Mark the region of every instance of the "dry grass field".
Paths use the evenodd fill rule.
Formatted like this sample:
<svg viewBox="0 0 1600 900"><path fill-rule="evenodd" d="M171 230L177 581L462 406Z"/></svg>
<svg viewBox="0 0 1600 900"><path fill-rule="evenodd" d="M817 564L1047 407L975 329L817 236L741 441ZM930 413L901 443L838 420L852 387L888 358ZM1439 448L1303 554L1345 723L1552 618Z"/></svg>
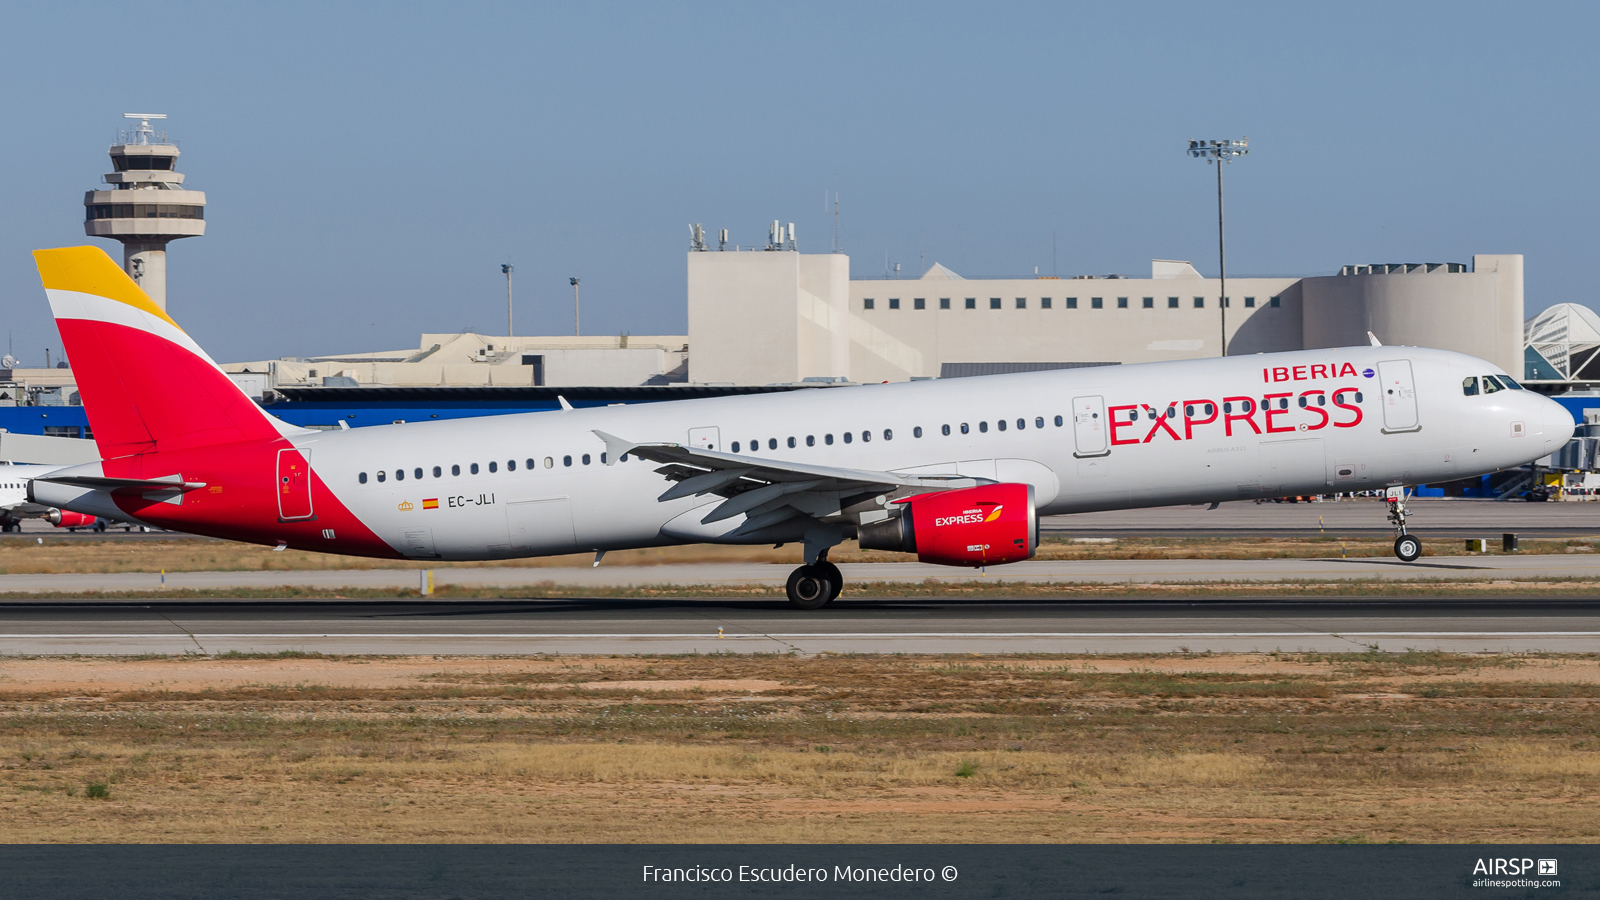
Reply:
<svg viewBox="0 0 1600 900"><path fill-rule="evenodd" d="M0 574L363 569L404 569L472 567L566 568L589 565L593 554L463 563L380 560L292 550L278 552L269 547L182 536L164 540L101 540L53 537L41 543L32 536L0 538ZM1108 559L1238 559L1391 556L1392 541L1385 539L1347 540L1264 538L1140 538L1082 540L1047 538L1036 558L1048 560ZM716 562L801 563L801 546L793 544L782 547L697 545L611 552L606 558L606 565L663 565ZM1595 553L1594 538L1522 541L1520 554ZM911 555L859 550L853 540L834 549L829 558L840 563L912 561ZM1428 544L1426 555L1467 556L1463 542L1438 541Z"/></svg>
<svg viewBox="0 0 1600 900"><path fill-rule="evenodd" d="M1320 656L1014 657L327 658L299 656L0 660L0 841L228 842L985 841L1592 842L1600 837L1600 657L1457 656L1417 653Z"/></svg>

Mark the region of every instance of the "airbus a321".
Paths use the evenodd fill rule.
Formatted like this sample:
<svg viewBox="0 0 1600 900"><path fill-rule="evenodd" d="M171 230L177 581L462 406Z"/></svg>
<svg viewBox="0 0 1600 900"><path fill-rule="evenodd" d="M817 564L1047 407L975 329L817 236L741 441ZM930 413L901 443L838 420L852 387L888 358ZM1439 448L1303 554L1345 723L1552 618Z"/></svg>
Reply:
<svg viewBox="0 0 1600 900"><path fill-rule="evenodd" d="M1494 364L1459 353L1411 347L1369 346L683 401L557 411L324 431L302 430L268 414L234 385L200 347L99 248L37 250L35 258L102 458L100 462L50 472L29 481L32 503L226 539L368 557L423 560L489 560L691 543L804 544L804 562L788 579L791 602L811 610L836 599L844 582L828 550L854 536L863 548L909 552L926 562L974 568L1034 557L1042 515L1389 488L1469 477L1517 466L1550 454L1570 439L1575 423L1562 406L1524 388ZM1422 545L1406 528L1403 498L1388 505L1400 559L1416 560Z"/></svg>

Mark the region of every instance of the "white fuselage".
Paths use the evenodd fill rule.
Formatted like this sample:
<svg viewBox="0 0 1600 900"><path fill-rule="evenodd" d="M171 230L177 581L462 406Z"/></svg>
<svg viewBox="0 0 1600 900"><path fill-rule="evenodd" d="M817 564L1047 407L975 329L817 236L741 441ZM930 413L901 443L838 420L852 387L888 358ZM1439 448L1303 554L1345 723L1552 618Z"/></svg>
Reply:
<svg viewBox="0 0 1600 900"><path fill-rule="evenodd" d="M320 479L361 521L403 554L451 559L489 559L720 540L742 522L742 516L705 525L702 510L721 501L712 495L657 502L671 482L638 457L601 462L606 448L596 429L635 442L672 442L770 460L899 473L950 474L1033 485L1041 515L1365 489L1457 479L1520 465L1551 453L1570 438L1571 416L1549 399L1519 389L1464 394L1463 379L1502 373L1484 361L1451 352L1404 347L1342 349L830 389L371 427L295 437Z"/></svg>

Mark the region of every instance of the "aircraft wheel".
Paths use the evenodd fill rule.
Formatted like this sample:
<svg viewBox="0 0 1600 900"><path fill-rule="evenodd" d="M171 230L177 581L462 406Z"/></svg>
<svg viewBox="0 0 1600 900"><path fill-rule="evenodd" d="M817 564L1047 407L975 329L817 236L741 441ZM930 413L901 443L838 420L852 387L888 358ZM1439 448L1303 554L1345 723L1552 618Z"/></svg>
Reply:
<svg viewBox="0 0 1600 900"><path fill-rule="evenodd" d="M837 566L823 559L813 567L822 572L830 583L830 590L828 594L827 602L831 603L840 595L843 585L842 574Z"/></svg>
<svg viewBox="0 0 1600 900"><path fill-rule="evenodd" d="M1405 535L1396 539L1394 546L1395 555L1401 560L1407 562L1413 562L1421 556L1422 546L1420 540L1413 535Z"/></svg>
<svg viewBox="0 0 1600 900"><path fill-rule="evenodd" d="M815 610L827 604L833 591L833 582L816 566L801 566L791 573L786 586L787 595L792 605L804 610Z"/></svg>

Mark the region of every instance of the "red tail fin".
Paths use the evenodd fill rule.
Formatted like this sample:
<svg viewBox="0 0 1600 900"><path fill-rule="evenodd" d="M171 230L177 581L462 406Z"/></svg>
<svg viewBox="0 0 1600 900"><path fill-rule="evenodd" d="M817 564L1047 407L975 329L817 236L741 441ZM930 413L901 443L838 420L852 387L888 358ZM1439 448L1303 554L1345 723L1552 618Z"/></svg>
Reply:
<svg viewBox="0 0 1600 900"><path fill-rule="evenodd" d="M171 318L99 247L74 247L36 251L34 255L100 452L107 459L155 450L166 451L247 440L268 439L301 431L269 416L244 394Z"/></svg>

